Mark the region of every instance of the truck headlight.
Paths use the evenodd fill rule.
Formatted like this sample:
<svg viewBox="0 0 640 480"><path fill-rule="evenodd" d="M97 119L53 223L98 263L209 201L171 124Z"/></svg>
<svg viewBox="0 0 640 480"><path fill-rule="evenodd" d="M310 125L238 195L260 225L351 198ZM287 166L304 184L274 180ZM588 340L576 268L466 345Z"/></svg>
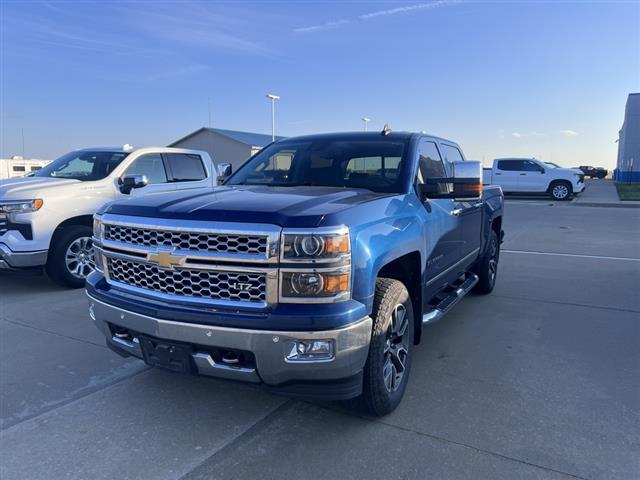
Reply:
<svg viewBox="0 0 640 480"><path fill-rule="evenodd" d="M350 266L328 269L315 269L283 270L281 277L281 296L283 301L299 301L303 299L306 301L314 301L314 299L319 302L344 300L349 298L350 294Z"/></svg>
<svg viewBox="0 0 640 480"><path fill-rule="evenodd" d="M282 260L291 262L310 261L312 262L319 261L329 262L338 260L347 256L350 254L349 229L345 226L324 229L308 230L287 229L283 232L282 251Z"/></svg>
<svg viewBox="0 0 640 480"><path fill-rule="evenodd" d="M38 211L42 207L44 203L42 199L34 199L30 200L25 200L7 201L0 203L0 213L12 214L21 213L28 213Z"/></svg>
<svg viewBox="0 0 640 480"><path fill-rule="evenodd" d="M104 236L104 225L98 215L94 215L93 220L93 235L96 240L101 241L103 241L102 240Z"/></svg>

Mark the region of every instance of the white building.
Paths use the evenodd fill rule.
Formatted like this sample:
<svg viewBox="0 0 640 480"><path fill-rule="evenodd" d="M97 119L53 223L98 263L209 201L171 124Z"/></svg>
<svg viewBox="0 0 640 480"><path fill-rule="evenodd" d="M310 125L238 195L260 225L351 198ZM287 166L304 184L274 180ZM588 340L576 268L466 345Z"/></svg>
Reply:
<svg viewBox="0 0 640 480"><path fill-rule="evenodd" d="M230 163L234 172L249 158L266 146L271 143L272 139L271 135L203 127L170 144L169 147L186 148L207 151L216 164L225 163ZM285 137L276 137L277 140Z"/></svg>
<svg viewBox="0 0 640 480"><path fill-rule="evenodd" d="M8 159L0 159L0 179L19 177L35 172L39 170L46 165L51 162L51 160L31 159L24 159L22 156L16 155Z"/></svg>
<svg viewBox="0 0 640 480"><path fill-rule="evenodd" d="M626 105L624 123L619 133L617 166L614 172L614 179L618 181L627 182L640 182L640 93L633 93L628 96Z"/></svg>

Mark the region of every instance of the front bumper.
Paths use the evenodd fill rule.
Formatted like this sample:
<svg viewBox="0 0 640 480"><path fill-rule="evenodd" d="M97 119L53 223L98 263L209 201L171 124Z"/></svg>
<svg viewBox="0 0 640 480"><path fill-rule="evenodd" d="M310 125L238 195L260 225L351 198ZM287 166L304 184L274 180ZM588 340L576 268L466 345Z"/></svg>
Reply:
<svg viewBox="0 0 640 480"><path fill-rule="evenodd" d="M298 331L276 331L221 327L160 319L136 313L108 304L89 295L90 315L99 330L105 335L108 345L114 350L143 359L140 343L135 335L140 334L163 340L185 344L191 346L191 356L196 373L215 377L276 386L299 383L337 381L356 377L361 374L367 357L373 321L367 316L342 328L331 330L296 332ZM334 356L331 360L299 362L292 363L284 358L292 340L334 340ZM255 362L249 366L235 366L215 361L210 349L227 349L248 352L253 355ZM118 338L114 333L114 328L125 328L133 334L131 339Z"/></svg>
<svg viewBox="0 0 640 480"><path fill-rule="evenodd" d="M41 267L46 264L47 260L48 251L46 250L23 252L17 252L10 249L7 245L0 243L0 270L26 269L30 268Z"/></svg>
<svg viewBox="0 0 640 480"><path fill-rule="evenodd" d="M584 182L579 182L573 185L573 192L576 193L580 193L585 190L586 186Z"/></svg>

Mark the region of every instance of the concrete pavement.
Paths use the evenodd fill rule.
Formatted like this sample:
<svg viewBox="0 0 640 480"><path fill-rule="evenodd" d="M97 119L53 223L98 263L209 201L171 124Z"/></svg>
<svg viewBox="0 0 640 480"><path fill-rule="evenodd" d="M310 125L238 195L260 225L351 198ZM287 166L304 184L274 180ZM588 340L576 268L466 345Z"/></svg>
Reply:
<svg viewBox="0 0 640 480"><path fill-rule="evenodd" d="M598 206L611 207L634 208L640 208L640 201L621 201L617 193L614 182L608 179L591 179L586 181L586 190L571 202L579 206Z"/></svg>
<svg viewBox="0 0 640 480"><path fill-rule="evenodd" d="M196 479L213 478L479 478L548 478L627 479L640 477L640 278L639 210L572 206L568 204L508 201L504 226L506 233L496 290L489 296L470 295L444 321L429 328L417 349L406 397L396 412L381 419L363 416L340 404L304 403L270 395L255 387L152 370L137 360L121 359L108 351L87 316L83 292L58 290L44 277L0 275L0 477L4 480L66 478Z"/></svg>

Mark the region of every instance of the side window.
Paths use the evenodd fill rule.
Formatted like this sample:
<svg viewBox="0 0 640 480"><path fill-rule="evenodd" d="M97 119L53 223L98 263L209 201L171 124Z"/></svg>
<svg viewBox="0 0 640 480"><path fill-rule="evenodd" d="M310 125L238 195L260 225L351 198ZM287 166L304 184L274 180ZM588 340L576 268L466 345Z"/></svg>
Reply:
<svg viewBox="0 0 640 480"><path fill-rule="evenodd" d="M168 163L168 167L171 173L171 181L175 182L196 181L206 179L207 175L201 157L195 154L182 154L170 153L166 155Z"/></svg>
<svg viewBox="0 0 640 480"><path fill-rule="evenodd" d="M133 162L126 171L126 175L146 175L150 184L167 183L167 177L163 161L160 154L147 154L140 157Z"/></svg>
<svg viewBox="0 0 640 480"><path fill-rule="evenodd" d="M523 161L523 170L525 171L540 172L541 168L537 163L530 160L527 160Z"/></svg>
<svg viewBox="0 0 640 480"><path fill-rule="evenodd" d="M498 163L498 169L505 171L524 171L523 160L499 160Z"/></svg>
<svg viewBox="0 0 640 480"><path fill-rule="evenodd" d="M25 172L26 170L25 166L13 166L12 170L14 171L12 172Z"/></svg>
<svg viewBox="0 0 640 480"><path fill-rule="evenodd" d="M419 158L418 179L418 183L424 183L427 178L445 178L447 175L443 160L435 143L431 141L421 141L419 147ZM439 184L438 189L439 193L448 193L448 188L446 184Z"/></svg>
<svg viewBox="0 0 640 480"><path fill-rule="evenodd" d="M463 161L463 157L459 149L453 146L442 144L443 151L448 162Z"/></svg>

